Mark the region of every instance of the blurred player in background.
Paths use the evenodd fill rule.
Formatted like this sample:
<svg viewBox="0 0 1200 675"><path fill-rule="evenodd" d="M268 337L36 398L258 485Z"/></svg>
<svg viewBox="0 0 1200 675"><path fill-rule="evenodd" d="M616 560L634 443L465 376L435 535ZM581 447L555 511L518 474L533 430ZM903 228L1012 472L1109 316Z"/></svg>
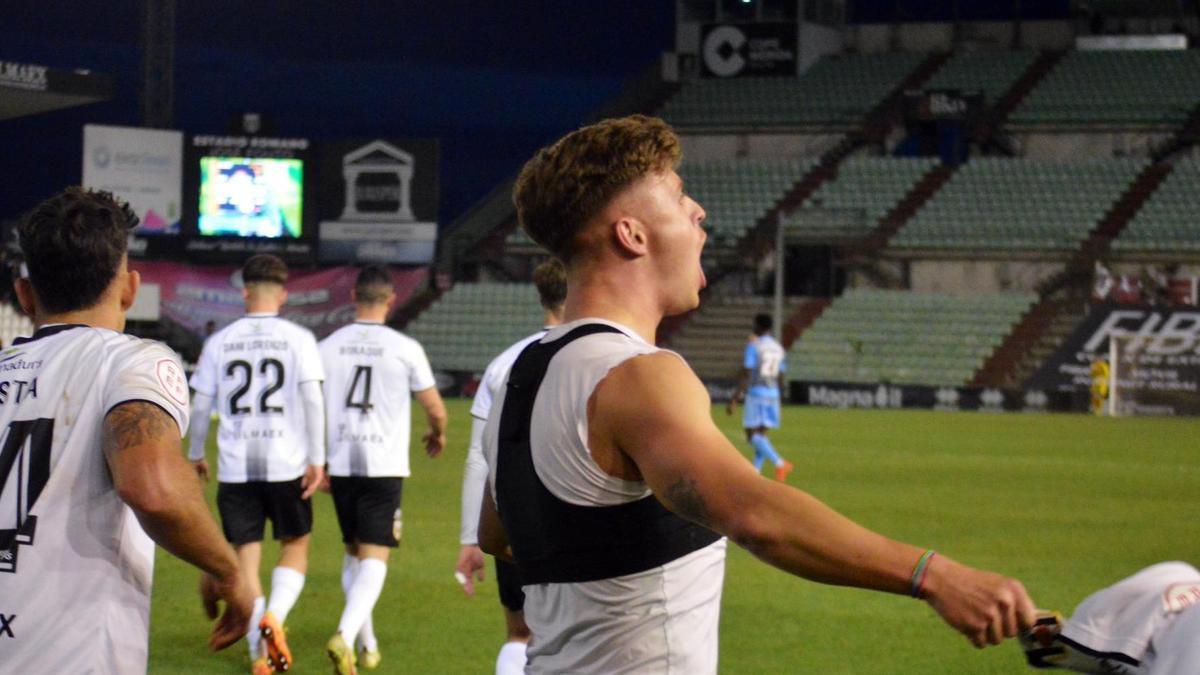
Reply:
<svg viewBox="0 0 1200 675"><path fill-rule="evenodd" d="M719 611L727 536L780 569L818 581L912 595L926 600L948 623L978 646L997 643L1035 621L1034 607L1020 583L884 537L855 524L804 492L757 475L714 423L706 388L678 355L653 346L661 318L696 308L705 280L701 262L704 210L688 196L675 169L681 157L678 136L661 120L636 115L587 126L538 151L523 168L513 193L519 219L529 236L566 263L569 284L563 323L527 347L514 363L484 431L483 448L489 471L478 536L483 551L516 560L526 592L525 617L533 635L526 654L528 673L716 672Z"/></svg>
<svg viewBox="0 0 1200 675"><path fill-rule="evenodd" d="M203 570L202 592L209 615L215 617L217 599L227 601L226 611L214 627L209 645L220 650L244 634L254 597L232 549L224 540L179 449L188 425L187 381L177 355L161 343L120 334L139 287L139 275L127 269L127 240L138 219L107 193L70 188L40 204L16 228L29 276L14 283L19 304L32 319L37 332L3 352L0 417L5 439L0 449L0 671L8 673L145 673L147 662L154 543Z"/></svg>
<svg viewBox="0 0 1200 675"><path fill-rule="evenodd" d="M1191 675L1200 672L1200 571L1183 562L1166 562L1151 566L1087 597L1064 624L1057 613L1043 613L1033 630L1022 635L1021 644L1030 665L1036 668L1059 668L1084 673L1132 675Z"/></svg>
<svg viewBox="0 0 1200 675"><path fill-rule="evenodd" d="M345 546L342 581L346 602L336 633L327 643L327 652L340 675L356 673L355 639L361 642L357 664L372 670L382 659L370 616L384 586L390 549L399 545L402 527L401 498L404 478L410 475L409 451L411 399L415 397L425 413L428 429L423 438L427 456L436 458L445 446L447 414L424 350L417 341L383 324L396 298L391 274L383 266L369 266L361 270L352 293L356 321L332 333L319 344L320 355L327 377L324 387L328 413L328 467L330 486Z"/></svg>
<svg viewBox="0 0 1200 675"><path fill-rule="evenodd" d="M565 269L560 261L552 259L536 267L533 277L544 313L542 329L512 345L493 360L485 370L471 408L472 424L471 438L464 470L460 538L461 547L455 573L468 597L473 594L475 579L483 580L484 558L478 543L479 516L488 469L483 456L481 442L484 428L492 409L492 403L505 382L512 363L527 345L545 335L548 329L561 323L563 306L567 291ZM514 564L497 558L495 564L500 599L506 620L507 638L497 657L496 675L518 675L524 672L526 661L525 653L530 633L524 619L523 607L525 598L518 570Z"/></svg>
<svg viewBox="0 0 1200 675"><path fill-rule="evenodd" d="M254 255L242 267L246 315L215 333L205 344L190 384L194 390L191 418L198 421L191 433L189 455L199 475L207 480L209 473L205 452L209 416L215 405L219 415L217 445L219 453L217 501L225 536L235 547L243 570L255 590L254 616L247 633L253 673L289 669L292 660L282 626L304 587L312 521L311 496L322 481L325 462L325 418L321 385L324 375L315 339L310 330L277 316L287 299L286 283L288 271L283 261L272 255ZM281 555L272 573L270 601L264 598L259 576L265 521L271 520L274 539L281 540Z"/></svg>
<svg viewBox="0 0 1200 675"><path fill-rule="evenodd" d="M768 438L768 430L778 428L780 423L780 381L782 373L786 372L786 355L782 346L770 333L773 321L770 315L761 312L754 317L753 333L744 351L743 364L738 387L727 407L728 414L733 415L738 402L744 402L743 423L746 436L755 453L753 464L757 471L761 471L765 459L769 459L775 467L776 481L785 481L794 464L783 459L776 450Z"/></svg>

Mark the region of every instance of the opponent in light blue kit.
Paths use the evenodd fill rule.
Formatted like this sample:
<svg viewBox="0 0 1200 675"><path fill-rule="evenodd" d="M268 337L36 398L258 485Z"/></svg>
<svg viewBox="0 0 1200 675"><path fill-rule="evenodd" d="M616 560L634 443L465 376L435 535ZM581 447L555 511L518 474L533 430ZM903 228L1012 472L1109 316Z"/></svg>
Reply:
<svg viewBox="0 0 1200 675"><path fill-rule="evenodd" d="M779 428L780 410L780 375L786 371L785 349L771 336L772 318L767 314L757 314L754 320L754 334L747 344L744 354L742 375L737 391L728 405L728 413L732 415L738 402L744 401L743 425L749 442L755 451L754 465L760 472L765 459L769 459L775 467L776 480L784 481L794 466L781 457L767 437L768 429Z"/></svg>

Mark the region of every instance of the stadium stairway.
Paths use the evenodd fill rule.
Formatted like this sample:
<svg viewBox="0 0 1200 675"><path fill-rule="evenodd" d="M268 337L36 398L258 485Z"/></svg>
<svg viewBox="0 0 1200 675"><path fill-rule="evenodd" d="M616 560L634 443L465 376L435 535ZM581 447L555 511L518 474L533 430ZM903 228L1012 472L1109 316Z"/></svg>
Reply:
<svg viewBox="0 0 1200 675"><path fill-rule="evenodd" d="M1153 153L1153 160L1162 162L1181 152L1190 148L1200 142L1200 102L1190 112L1186 121L1176 132L1172 137Z"/></svg>
<svg viewBox="0 0 1200 675"><path fill-rule="evenodd" d="M1033 306L1014 327L1005 340L985 361L969 382L973 386L999 388L1018 388L1062 343L1083 317L1086 301L1079 298L1045 298Z"/></svg>
<svg viewBox="0 0 1200 675"><path fill-rule="evenodd" d="M975 374L971 384L989 387L1019 387L1055 349L1082 318L1095 261L1109 253L1112 242L1132 220L1174 168L1165 162L1146 165L1102 218L1078 251L1071 257L1063 271L1044 282L1038 290L1041 299L1023 318L1000 346Z"/></svg>
<svg viewBox="0 0 1200 675"><path fill-rule="evenodd" d="M739 377L745 344L752 331L753 318L757 313L773 313L773 300L769 297L723 294L711 296L669 340L666 346L682 355L701 379L733 380ZM788 297L784 311L791 312L802 306L804 299Z"/></svg>
<svg viewBox="0 0 1200 675"><path fill-rule="evenodd" d="M919 209L935 195L953 174L955 168L942 164L938 164L916 183L903 199L894 206L881 220L876 230L861 245L855 253L868 255L884 249L890 240L909 219L916 214Z"/></svg>
<svg viewBox="0 0 1200 675"><path fill-rule="evenodd" d="M992 143L1011 114L1044 79L1066 55L1064 50L1043 51L1023 74L982 118L971 134L972 141L982 148Z"/></svg>
<svg viewBox="0 0 1200 675"><path fill-rule="evenodd" d="M947 52L936 52L930 54L866 115L857 129L849 133L822 155L812 169L789 190L773 210L764 215L740 243L739 249L759 260L773 249L775 228L780 214L800 207L828 180L835 177L838 165L857 149L872 143L882 143L890 131L901 119L904 92L922 87L952 56Z"/></svg>

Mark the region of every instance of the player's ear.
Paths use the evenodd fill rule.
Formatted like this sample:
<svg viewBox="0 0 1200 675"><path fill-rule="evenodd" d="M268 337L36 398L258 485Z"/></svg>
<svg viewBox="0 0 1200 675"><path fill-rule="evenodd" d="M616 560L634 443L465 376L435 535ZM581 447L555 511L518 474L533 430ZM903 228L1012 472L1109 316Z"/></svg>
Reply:
<svg viewBox="0 0 1200 675"><path fill-rule="evenodd" d="M122 311L127 311L135 301L137 293L140 287L140 274L135 270L128 270L125 275L120 291L121 295L120 299Z"/></svg>
<svg viewBox="0 0 1200 675"><path fill-rule="evenodd" d="M288 296L288 292L285 287L281 287L279 293L279 303L281 307L286 304Z"/></svg>
<svg viewBox="0 0 1200 675"><path fill-rule="evenodd" d="M14 282L14 288L20 308L28 317L32 318L37 316L36 294L30 281L27 277L18 277Z"/></svg>
<svg viewBox="0 0 1200 675"><path fill-rule="evenodd" d="M648 238L643 223L638 219L628 216L619 219L611 226L617 245L625 255L632 257L640 257L648 254Z"/></svg>

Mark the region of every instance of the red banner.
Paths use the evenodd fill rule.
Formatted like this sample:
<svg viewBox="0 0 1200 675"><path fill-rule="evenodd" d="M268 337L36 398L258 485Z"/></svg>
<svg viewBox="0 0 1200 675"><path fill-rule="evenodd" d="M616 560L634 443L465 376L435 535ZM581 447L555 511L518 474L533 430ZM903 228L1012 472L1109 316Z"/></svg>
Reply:
<svg viewBox="0 0 1200 675"><path fill-rule="evenodd" d="M230 266L214 267L195 267L178 263L129 260L130 267L140 273L143 283L154 283L160 286L162 315L200 336L204 336L206 322L213 321L218 329L243 315L245 311L240 283L239 268ZM287 304L281 313L284 317L310 329L320 338L354 319L350 293L359 270L353 267L343 266L313 271L294 271L289 275ZM392 271L397 293L397 306L403 304L427 279L427 268Z"/></svg>

